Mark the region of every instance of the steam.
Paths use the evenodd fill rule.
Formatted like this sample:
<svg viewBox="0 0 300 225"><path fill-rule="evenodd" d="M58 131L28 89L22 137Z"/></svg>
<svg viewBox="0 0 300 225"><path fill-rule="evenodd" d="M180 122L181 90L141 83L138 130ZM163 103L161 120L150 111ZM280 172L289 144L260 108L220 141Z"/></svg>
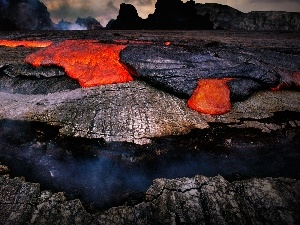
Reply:
<svg viewBox="0 0 300 225"><path fill-rule="evenodd" d="M71 24L68 30L87 30L87 27L83 25L81 25L74 23L76 24Z"/></svg>
<svg viewBox="0 0 300 225"><path fill-rule="evenodd" d="M106 208L124 204L124 198L128 199L129 194L141 192L145 192L155 178L167 178L190 177L200 174L207 176L215 176L219 174L223 176L229 176L236 173L260 176L297 176L300 170L299 163L300 158L299 151L295 146L286 144L286 137L278 135L278 143L283 143L275 147L271 145L268 149L269 143L268 139L259 137L267 134L256 134L256 138L260 138L257 145L250 140L230 139L230 144L236 141L240 145L220 150L221 146L215 146L215 142L205 147L200 140L206 135L193 134L189 137L183 136L158 140L153 145L143 146L137 146L126 143L116 143L110 144L104 143L100 140L80 139L58 140L58 128L39 123L4 120L0 120L0 162L9 166L12 176L24 176L27 181L40 183L43 189L55 191L65 191L68 196L81 199L85 205L90 204L98 208ZM266 140L264 147L260 148L262 140ZM201 137L196 143L194 137ZM218 135L218 140L222 137Z"/></svg>

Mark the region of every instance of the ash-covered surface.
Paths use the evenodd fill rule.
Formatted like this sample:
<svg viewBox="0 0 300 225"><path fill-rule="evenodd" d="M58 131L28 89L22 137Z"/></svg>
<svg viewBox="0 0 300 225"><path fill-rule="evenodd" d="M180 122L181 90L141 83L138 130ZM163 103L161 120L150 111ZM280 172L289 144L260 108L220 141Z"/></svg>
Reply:
<svg viewBox="0 0 300 225"><path fill-rule="evenodd" d="M230 81L229 85L235 94L230 97L240 100L240 96L250 97L244 101L234 103L230 112L220 116L203 115L187 108L186 101L160 87L138 79L129 83L81 89L70 83L70 78L64 76L24 76L14 72L8 74L3 72L8 68L12 70L22 64L25 56L39 49L19 47L15 49L0 47L1 86L10 88L0 90L1 143L12 143L1 148L1 160L9 166L13 176L25 176L29 181L42 183L42 190L67 191L67 199L79 197L83 200L86 193L107 197L101 206L92 203L93 197L85 197L84 207L92 211L94 207L105 208L112 206L111 201L124 206L110 209L100 214L89 215L78 200L65 201L63 194L40 193L38 186L23 182L18 178L12 180L2 176L1 215L6 224L21 223L110 224L155 224L159 223L168 224L209 224L214 223L235 224L248 223L299 224L299 164L300 91L297 80L290 79L293 72L299 71L300 33L271 32L267 33L200 31L178 32L100 31L96 32L75 32L1 33L1 39L52 40L80 39L97 40L104 43L126 42L137 45L138 41L152 42L159 48L183 49L188 52L205 52L214 58L223 59L240 64L258 65L262 68L270 68L280 76L280 80L289 84L291 90L273 91L267 90L251 93L255 90L267 89L263 81L249 76ZM193 177L197 174L212 176L221 175L234 183L229 183L220 177L210 178L198 176L188 179L167 180L161 179L143 195L152 180L159 177L176 178L186 176ZM71 177L77 178L69 187L52 179L67 181ZM10 122L16 125L7 136L3 127L9 127ZM33 129L29 124L35 121L42 122L43 126ZM100 181L99 174L112 178L109 182ZM297 179L277 178L263 178L267 176L282 176ZM56 89L62 78L66 79L65 84ZM112 187L111 192L101 192L100 186L105 189ZM251 87L247 89L239 88L241 83ZM44 87L48 84L48 88L37 91L38 86ZM171 46L164 46L165 41L171 41ZM21 128L31 128L22 134ZM75 190L73 197L68 190ZM165 188L166 182L172 185ZM91 179L84 182L90 174ZM195 188L194 182L200 185ZM142 181L138 186L136 181ZM108 193L118 193L112 196Z"/></svg>

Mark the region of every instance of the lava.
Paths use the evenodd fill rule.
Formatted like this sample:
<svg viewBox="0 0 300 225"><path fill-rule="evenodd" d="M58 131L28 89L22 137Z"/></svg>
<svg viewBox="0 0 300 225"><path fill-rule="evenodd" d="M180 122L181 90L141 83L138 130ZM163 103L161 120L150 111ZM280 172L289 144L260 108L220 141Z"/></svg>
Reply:
<svg viewBox="0 0 300 225"><path fill-rule="evenodd" d="M173 43L169 41L168 41L164 43L165 46L169 46Z"/></svg>
<svg viewBox="0 0 300 225"><path fill-rule="evenodd" d="M40 66L58 66L64 68L68 76L78 80L80 85L83 87L89 87L108 84L128 82L133 79L123 64L120 63L119 54L126 46L124 45L104 44L89 40L66 40L66 41L55 43L48 47L31 54L26 57L25 62L37 67Z"/></svg>
<svg viewBox="0 0 300 225"><path fill-rule="evenodd" d="M0 46L11 47L23 47L38 48L47 47L53 43L52 41L34 41L16 40L0 40Z"/></svg>
<svg viewBox="0 0 300 225"><path fill-rule="evenodd" d="M230 90L228 86L227 87L227 82L232 79L224 78L226 79L205 79L199 80L198 84L191 97L188 101L188 107L192 109L202 113L214 115L218 115L226 113L231 110L230 94Z"/></svg>

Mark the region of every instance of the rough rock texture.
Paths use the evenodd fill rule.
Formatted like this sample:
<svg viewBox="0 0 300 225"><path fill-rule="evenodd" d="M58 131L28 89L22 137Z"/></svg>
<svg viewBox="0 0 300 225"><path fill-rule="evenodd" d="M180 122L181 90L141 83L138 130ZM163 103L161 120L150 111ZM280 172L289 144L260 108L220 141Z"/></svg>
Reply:
<svg viewBox="0 0 300 225"><path fill-rule="evenodd" d="M52 193L48 191L40 191L39 185L26 182L21 178L11 179L7 176L0 176L0 218L3 224L104 224L209 224L276 224L280 225L287 224L299 224L300 220L299 199L300 180L281 178L272 178L241 180L230 183L220 176L210 178L198 175L192 178L183 178L171 180L165 179L156 179L148 190L144 201L134 206L124 206L116 207L100 213L90 214L83 208L79 200L67 200L62 193Z"/></svg>
<svg viewBox="0 0 300 225"><path fill-rule="evenodd" d="M0 20L4 20L3 22L9 21L16 29L23 30L49 30L54 29L54 27L50 17L50 13L48 12L47 8L43 3L38 0L18 0L14 1L2 1L0 7ZM0 28L9 29L13 28L5 27L1 23Z"/></svg>
<svg viewBox="0 0 300 225"><path fill-rule="evenodd" d="M214 78L246 78L246 80L235 80L240 90L246 87L246 91L240 92L241 96L234 92L234 87L231 91L236 100L247 98L248 93L252 93L251 86L254 82L258 83L253 87L256 89L262 86L266 88L275 87L280 83L280 76L272 67L272 66L254 59L251 62L251 50L243 50L233 53L226 53L224 48L216 48L211 51L204 49L198 51L180 47L170 46L163 46L146 45L142 46L130 46L121 52L121 61L135 70L138 76L155 86L162 88L181 97L189 98L196 87L199 79ZM242 82L250 83L250 86L240 86Z"/></svg>
<svg viewBox="0 0 300 225"><path fill-rule="evenodd" d="M58 88L53 90L63 91L44 95L53 91L45 91L46 82L51 88L51 83L58 84L54 80L60 77L37 80L22 79L18 76L13 78L14 74L20 72L15 72L3 80L2 86L13 85L1 91L0 118L41 121L62 126L60 133L66 135L93 138L103 138L107 141L126 141L140 143L148 142L153 137L186 133L195 128L207 128L209 122L223 122L234 127L254 127L266 131L270 131L267 127L280 129L281 125L273 121L271 126L260 120L273 116L276 111L300 111L300 93L295 91L281 91L277 92L267 91L258 93L243 102L234 103L231 112L221 116L214 116L202 115L186 108L186 101L147 84L138 80L127 84L117 85L87 89L77 89L69 91ZM132 46L127 49L132 49L145 60L140 62L138 66L147 65L153 72L156 66L167 67L174 72L173 67L188 66L194 69L191 65L197 66L202 65L215 70L214 66L218 65L227 72L220 75L230 75L235 68L231 70L227 68L228 64L246 65L246 68L253 68L255 72L258 68L270 68L280 75L281 79L291 77L291 73L299 70L299 40L299 35L295 33L275 33L265 34L244 32L236 33L231 32L227 33L214 31L188 32L144 32L140 33L127 31L116 33L78 32L59 33L35 34L27 33L3 34L2 39L15 37L20 39L37 37L42 40L58 40L86 38L90 40L97 37L104 42L115 38L120 40L151 41L156 43L148 46ZM274 81L274 73L260 74L249 74L229 82L232 100L243 100L240 96L249 96L253 90L263 89ZM37 50L36 48L12 48L0 47L0 54L6 57L0 57L1 70L16 68L21 64L27 55ZM142 50L154 51L152 58L148 53L144 56L138 52L138 47ZM162 45L167 40L171 40L171 46ZM241 66L237 66L242 71L246 69ZM187 87L178 82L184 90ZM184 57L193 58L189 61L184 59ZM259 75L257 79L248 78ZM209 74L205 70L199 72ZM293 83L293 79L286 82ZM183 74L179 72L180 79Z"/></svg>
<svg viewBox="0 0 300 225"><path fill-rule="evenodd" d="M62 126L61 133L66 135L77 136L92 138L103 138L107 141L126 141L143 142L152 137L183 133L187 132L194 128L203 128L208 126L205 120L197 113L187 108L185 101L151 87L142 82L137 81L129 83L105 86L88 89L78 89L71 91L60 92L46 95L27 95L9 94L4 92L0 92L1 102L0 118L22 119L43 121Z"/></svg>
<svg viewBox="0 0 300 225"><path fill-rule="evenodd" d="M9 66L2 70L2 72L0 68L0 91L13 94L15 93L28 95L43 94L53 93L62 91L67 90L71 90L81 88L77 81L72 79L65 75L64 71L60 69L56 68L46 68L48 69L40 68L33 68L29 66L19 65L17 66Z"/></svg>
<svg viewBox="0 0 300 225"><path fill-rule="evenodd" d="M214 3L207 3L205 4L196 4L197 13L200 15L205 15L209 13L210 19L213 23L213 29L223 29L227 30L231 29L240 30L265 30L263 31L272 30L287 30L300 31L300 13L296 12L270 11L261 11L245 13L240 12L240 11L228 6Z"/></svg>
<svg viewBox="0 0 300 225"><path fill-rule="evenodd" d="M277 111L284 111L286 110L300 112L300 93L287 91L269 92L261 92L243 102L235 103L231 112L222 116L205 116L198 113L187 108L186 102L172 95L158 90L140 81L135 81L130 83L106 86L88 89L78 89L71 91L67 91L44 95L29 95L9 94L4 92L0 92L1 101L0 106L0 118L42 121L47 123L61 126L61 134L69 136L75 136L91 138L103 138L107 141L126 141L140 143L148 143L150 138L187 133L192 129L197 128L204 128L208 127L207 122L234 122L233 126L240 126L240 119L245 123L252 118L259 119L270 117ZM259 128L257 125L248 124L248 127L254 127ZM266 127L262 122L260 126L262 130Z"/></svg>

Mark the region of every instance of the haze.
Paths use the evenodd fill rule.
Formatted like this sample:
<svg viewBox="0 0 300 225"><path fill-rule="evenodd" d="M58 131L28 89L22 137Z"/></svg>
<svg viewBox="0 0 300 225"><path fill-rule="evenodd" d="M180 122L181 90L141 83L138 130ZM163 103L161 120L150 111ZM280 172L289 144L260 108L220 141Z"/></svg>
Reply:
<svg viewBox="0 0 300 225"><path fill-rule="evenodd" d="M47 7L51 15L51 17L54 22L57 22L63 19L74 23L77 17L86 17L91 16L96 18L104 27L110 19L115 19L118 14L120 4L124 2L124 3L133 4L136 8L140 17L145 18L151 13L153 13L156 0L87 0L41 0ZM256 11L281 11L300 12L300 0L197 0L194 2L201 3L217 3L221 4L228 5L239 10L243 12ZM186 3L186 0L182 1Z"/></svg>

